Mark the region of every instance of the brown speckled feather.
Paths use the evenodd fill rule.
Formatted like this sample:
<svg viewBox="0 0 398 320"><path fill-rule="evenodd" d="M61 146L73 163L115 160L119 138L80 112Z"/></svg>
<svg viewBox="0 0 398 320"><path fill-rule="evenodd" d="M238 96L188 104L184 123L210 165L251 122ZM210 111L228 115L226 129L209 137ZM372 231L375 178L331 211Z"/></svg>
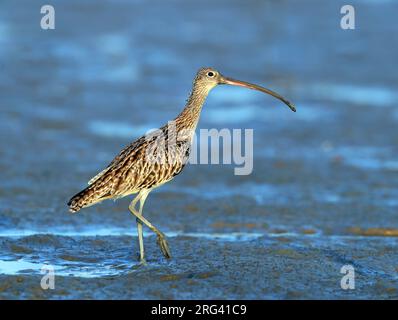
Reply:
<svg viewBox="0 0 398 320"><path fill-rule="evenodd" d="M107 167L91 180L88 187L77 194L72 198L68 204L71 211L75 212L85 207L89 206L106 199L123 197L130 194L136 193L143 189L151 189L167 182L180 173L188 160L192 137L195 129L188 126L186 131L192 133L175 140L176 143L165 148L156 137L152 137L144 136L138 139L122 150ZM174 139L179 130L178 125L180 123L176 118L177 129L171 132L167 124L158 131L163 133L164 139L168 142ZM155 157L158 156L157 161L153 161L152 158L148 158L148 154Z"/></svg>

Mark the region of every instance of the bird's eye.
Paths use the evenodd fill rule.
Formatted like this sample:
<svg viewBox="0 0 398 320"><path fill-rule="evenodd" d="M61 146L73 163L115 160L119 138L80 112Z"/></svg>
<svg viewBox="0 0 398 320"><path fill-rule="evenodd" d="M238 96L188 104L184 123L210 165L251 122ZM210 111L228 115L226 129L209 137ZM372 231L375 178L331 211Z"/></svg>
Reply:
<svg viewBox="0 0 398 320"><path fill-rule="evenodd" d="M215 73L211 71L210 70L207 74L207 76L211 78L215 76Z"/></svg>

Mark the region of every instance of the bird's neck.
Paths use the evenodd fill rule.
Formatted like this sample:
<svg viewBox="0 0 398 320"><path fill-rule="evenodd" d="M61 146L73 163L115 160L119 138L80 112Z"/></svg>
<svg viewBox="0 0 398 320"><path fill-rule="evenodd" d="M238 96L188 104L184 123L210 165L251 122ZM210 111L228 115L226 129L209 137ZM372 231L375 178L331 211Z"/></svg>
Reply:
<svg viewBox="0 0 398 320"><path fill-rule="evenodd" d="M193 88L188 99L187 98L187 103L184 109L178 116L175 120L176 124L178 130L181 130L185 129L194 131L198 123L203 105L211 89L206 87L199 86L194 83Z"/></svg>

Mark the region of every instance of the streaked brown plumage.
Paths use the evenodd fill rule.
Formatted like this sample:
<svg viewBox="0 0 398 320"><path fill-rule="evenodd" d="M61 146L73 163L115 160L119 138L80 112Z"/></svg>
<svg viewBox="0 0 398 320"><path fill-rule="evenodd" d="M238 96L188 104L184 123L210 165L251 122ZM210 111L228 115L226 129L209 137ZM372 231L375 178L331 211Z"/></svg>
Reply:
<svg viewBox="0 0 398 320"><path fill-rule="evenodd" d="M274 96L282 101L295 111L295 107L289 102L274 92L262 87L248 83L224 77L219 72L212 68L203 68L198 71L193 83L193 87L185 108L173 121L160 128L157 132L137 139L121 151L105 169L89 181L88 187L72 197L68 204L70 211L74 212L107 199L115 199L138 193L130 205L129 210L136 216L140 249L140 261L145 262L144 254L142 228L143 223L158 235L158 243L165 257L170 258L170 252L164 235L148 221L142 215L143 206L147 196L151 190L171 180L180 173L187 161L195 129L197 125L204 102L211 89L220 84L227 84L241 86L261 91ZM141 203L138 211L135 207L138 201Z"/></svg>

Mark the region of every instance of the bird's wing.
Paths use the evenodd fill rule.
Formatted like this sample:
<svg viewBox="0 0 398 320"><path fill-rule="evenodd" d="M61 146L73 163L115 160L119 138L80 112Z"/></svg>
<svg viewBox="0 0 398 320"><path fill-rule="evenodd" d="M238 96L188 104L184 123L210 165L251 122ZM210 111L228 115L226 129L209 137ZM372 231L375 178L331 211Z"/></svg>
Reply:
<svg viewBox="0 0 398 320"><path fill-rule="evenodd" d="M126 155L127 152L133 147L134 143L129 145L122 150L120 152L105 169L100 172L88 181L88 185L90 185L97 181L100 178L105 174L109 171L108 170L112 168L114 164L115 164Z"/></svg>
<svg viewBox="0 0 398 320"><path fill-rule="evenodd" d="M132 151L139 145L143 142L143 137L141 137L130 144L120 151L120 152L105 169L100 172L88 181L88 185L90 185L94 183L110 170L110 169Z"/></svg>

